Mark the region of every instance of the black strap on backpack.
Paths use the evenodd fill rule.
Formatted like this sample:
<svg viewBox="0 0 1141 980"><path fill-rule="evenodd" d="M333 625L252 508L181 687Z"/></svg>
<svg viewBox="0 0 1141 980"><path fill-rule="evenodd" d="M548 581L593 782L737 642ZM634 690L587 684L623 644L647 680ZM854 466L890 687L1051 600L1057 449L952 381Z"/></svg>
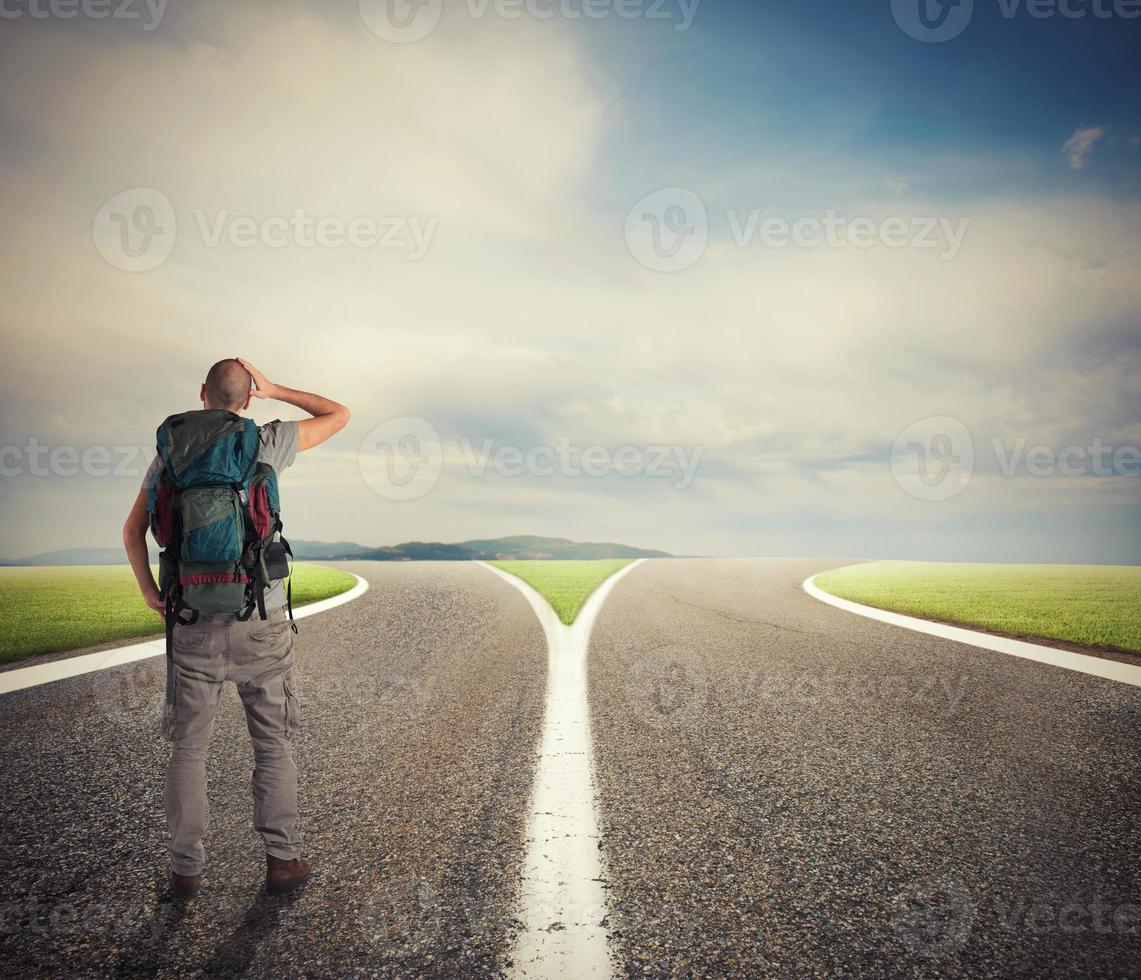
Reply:
<svg viewBox="0 0 1141 980"><path fill-rule="evenodd" d="M238 621L249 621L256 607L261 620L267 620L267 614L264 602L264 592L268 585L264 563L264 541L254 540L245 549L240 560L240 566L248 569L247 602L245 609L237 614ZM243 518L248 529L252 529L254 524L250 503L250 494L251 482L258 464L258 451L255 447L242 483L234 486L241 503Z"/></svg>
<svg viewBox="0 0 1141 980"><path fill-rule="evenodd" d="M176 572L174 581L168 583L164 593L165 607L165 648L167 663L166 703L173 706L175 698L175 667L173 657L173 634L175 625L192 625L199 620L199 612L186 605L182 597L180 581ZM181 519L178 501L180 491L176 485L172 495L172 539L165 550L176 557L179 553L181 542ZM191 613L188 619L181 618L183 611ZM160 559L160 579L162 563ZM176 561L174 567L178 567Z"/></svg>
<svg viewBox="0 0 1141 980"><path fill-rule="evenodd" d="M265 557L265 550L273 541L273 535L278 534L278 542L291 560L294 556L288 542L279 532L284 528L279 516L275 518L275 525L268 539L251 542L242 559L242 566L248 569L249 584L246 608L238 614L239 621L245 622L251 618L256 608L262 621L267 620L267 611L265 605L265 592L270 586L269 573ZM291 629L295 634L299 634L292 608L292 567L287 570L286 583L286 607ZM249 512L248 501L245 506L246 518L250 526L253 526L252 516Z"/></svg>
<svg viewBox="0 0 1141 980"><path fill-rule="evenodd" d="M173 659L173 631L175 619L174 606L174 598L172 592L168 590L165 596L165 649L167 665L166 690L166 705L173 705L175 700L175 675Z"/></svg>
<svg viewBox="0 0 1141 980"><path fill-rule="evenodd" d="M192 625L199 620L199 611L188 608L176 590L176 586L172 586L165 594L165 649L167 661L166 703L173 706L175 698L175 667L173 657L173 633L175 625ZM189 618L183 619L181 614L185 611L190 613Z"/></svg>
<svg viewBox="0 0 1141 980"><path fill-rule="evenodd" d="M165 614L167 654L172 655L173 626L178 625L192 625L198 622L200 613L185 604L172 588L165 594ZM188 618L181 617L183 612L190 613Z"/></svg>
<svg viewBox="0 0 1141 980"><path fill-rule="evenodd" d="M292 607L292 563L289 569L289 574L287 578L287 611L291 629L295 635L300 634L294 618ZM283 536L279 536L279 540L289 559L293 559L293 554L290 546L288 542ZM281 524L278 520L278 529L280 532Z"/></svg>
<svg viewBox="0 0 1141 980"><path fill-rule="evenodd" d="M256 609L261 620L267 620L267 614L264 601L264 593L269 584L264 573L264 560L262 542L252 542L244 553L241 562L242 567L246 568L248 580L246 605L244 609L237 614L237 619L242 622L248 621Z"/></svg>

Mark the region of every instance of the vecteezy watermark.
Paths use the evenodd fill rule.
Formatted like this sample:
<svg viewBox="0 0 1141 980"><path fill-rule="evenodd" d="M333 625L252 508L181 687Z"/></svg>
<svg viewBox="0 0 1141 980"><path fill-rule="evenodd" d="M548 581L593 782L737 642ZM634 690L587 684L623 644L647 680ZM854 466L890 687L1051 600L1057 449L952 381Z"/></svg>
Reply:
<svg viewBox="0 0 1141 980"><path fill-rule="evenodd" d="M516 20L526 17L540 22L560 18L566 20L601 20L609 18L669 22L675 31L686 31L692 25L700 0L464 0L463 9L472 20L494 17L504 20ZM361 18L370 31L383 40L395 43L409 43L421 40L433 32L441 21L445 0L357 0Z"/></svg>
<svg viewBox="0 0 1141 980"><path fill-rule="evenodd" d="M403 251L410 262L424 257L438 228L437 216L393 216L359 215L347 218L335 215L315 215L296 207L290 213L256 217L223 209L194 208L190 225L204 248L338 249L346 246L357 249L383 249ZM154 188L136 187L120 192L103 203L92 222L92 238L98 252L112 267L138 273L156 268L168 259L175 248L179 224L174 207L168 196Z"/></svg>
<svg viewBox="0 0 1141 980"><path fill-rule="evenodd" d="M109 264L124 271L141 272L155 268L165 262L173 251L177 235L177 220L172 203L166 195L154 188L137 187L122 191L105 201L95 215L92 225L92 238L98 252Z"/></svg>
<svg viewBox="0 0 1141 980"><path fill-rule="evenodd" d="M1077 900L1050 896L1042 899L1018 898L1014 900L995 899L994 908L999 927L1009 932L1027 932L1037 935L1056 933L1075 934L1092 933L1103 935L1141 936L1141 905L1136 902L1112 903L1104 901Z"/></svg>
<svg viewBox="0 0 1141 980"><path fill-rule="evenodd" d="M639 476L669 479L674 489L688 489L696 476L705 447L698 446L691 450L679 445L625 445L614 448L599 445L581 446L564 437L554 444L533 446L526 449L512 445L500 444L489 438L476 445L466 438L460 439L459 444L467 471L474 476L484 475L490 469L501 477L517 477L528 475L544 478L558 475L569 477Z"/></svg>
<svg viewBox="0 0 1141 980"><path fill-rule="evenodd" d="M429 421L418 417L395 417L374 428L363 440L358 450L358 464L362 478L368 487L384 498L395 501L407 501L421 498L431 491L439 481L443 466L443 445L437 430Z"/></svg>
<svg viewBox="0 0 1141 980"><path fill-rule="evenodd" d="M891 471L897 483L910 495L922 500L931 501L948 499L960 493L969 483L974 467L974 447L970 433L961 421L949 417L935 416L914 422L901 432L892 446L890 457Z"/></svg>
<svg viewBox="0 0 1141 980"><path fill-rule="evenodd" d="M49 892L42 896L33 893L21 899L11 899L0 903L0 936L35 936L46 937L85 936L106 938L127 935L132 927L130 919L124 919L121 909L112 904L70 895L62 896Z"/></svg>
<svg viewBox="0 0 1141 980"><path fill-rule="evenodd" d="M367 894L359 909L357 921L365 938L371 943L385 945L415 937L421 941L439 938L453 918L438 887L426 879L420 878L404 882L402 887L385 887Z"/></svg>
<svg viewBox="0 0 1141 980"><path fill-rule="evenodd" d="M1057 449L1044 445L1030 445L1027 439L1021 437L1008 445L998 438L992 439L992 447L1001 473L1005 476L1027 475L1037 477L1094 475L1101 477L1120 476L1135 477L1141 475L1141 447L1127 445L1114 448L1095 437L1087 446L1072 445Z"/></svg>
<svg viewBox="0 0 1141 980"><path fill-rule="evenodd" d="M952 877L924 878L912 883L896 895L893 902L892 924L894 932L902 944L913 953L927 958L938 959L944 958L960 950L969 939L975 916L975 910L970 892L962 881Z"/></svg>
<svg viewBox="0 0 1141 980"><path fill-rule="evenodd" d="M964 217L897 215L881 217L843 215L833 209L794 218L766 214L759 207L745 211L729 208L723 212L731 243L741 249L756 247L775 250L789 248L908 248L937 250L940 261L952 261L961 250L971 219ZM705 253L709 240L710 218L703 200L691 189L667 186L640 199L627 214L624 227L625 243L635 259L651 270L664 272L681 271L694 265Z"/></svg>
<svg viewBox="0 0 1141 980"><path fill-rule="evenodd" d="M709 239L709 222L705 204L695 192L686 188L668 187L657 190L638 201L627 214L624 231L626 244L634 258L653 271L668 272L685 270L695 264L704 254Z"/></svg>
<svg viewBox="0 0 1141 980"><path fill-rule="evenodd" d="M486 929L495 927L504 918L491 897L478 890L474 892L446 887L441 883L421 877L399 881L387 881L366 894L358 909L356 920L365 939L377 945L395 944L429 946L440 940L482 933Z"/></svg>
<svg viewBox="0 0 1141 980"><path fill-rule="evenodd" d="M941 709L944 716L953 715L971 690L972 681L967 675L927 671L901 672L870 675L851 675L841 671L831 672L826 670L778 671L754 667L747 670L729 669L726 675L733 679L729 689L740 705L765 710L767 706L790 707L861 705L907 705Z"/></svg>
<svg viewBox="0 0 1141 980"><path fill-rule="evenodd" d="M923 500L944 500L956 495L966 488L976 468L974 441L966 426L957 419L939 416L920 420L908 426L896 439L891 451L890 466L896 482L910 495ZM1060 448L1032 443L1024 436L1009 442L996 436L989 442L996 469L1003 477L1141 477L1141 447L1129 445L1113 447L1096 436L1084 445L1073 444Z"/></svg>
<svg viewBox="0 0 1141 980"><path fill-rule="evenodd" d="M941 43L958 37L967 27L973 15L974 0L891 0L892 14L899 27L912 38L928 43Z"/></svg>
<svg viewBox="0 0 1141 980"><path fill-rule="evenodd" d="M705 712L709 695L709 686L704 665L692 648L677 646L654 651L643 656L630 665L625 675L624 696L628 706L643 723L658 729L693 726Z"/></svg>
<svg viewBox="0 0 1141 980"><path fill-rule="evenodd" d="M354 706L365 706L390 716L417 717L432 710L441 695L441 683L435 675L425 672L381 670L375 667L371 672L368 668L350 673L326 672L306 678L305 705L309 710L332 711L343 711Z"/></svg>
<svg viewBox="0 0 1141 980"><path fill-rule="evenodd" d="M143 31L149 32L159 27L169 0L0 0L0 19L18 19L26 17L36 20L60 19L69 20L79 17L92 20L103 20L138 21Z"/></svg>
<svg viewBox="0 0 1141 980"><path fill-rule="evenodd" d="M763 716L773 711L838 708L853 704L865 707L916 706L938 710L945 718L954 714L971 692L973 680L965 675L925 671L852 676L840 671L818 670L773 670L760 667L727 666L717 672L723 682L712 699L707 668L693 648L680 645L651 650L629 665L624 676L624 699L631 710L644 724L660 729L695 725L715 701L720 711L730 705L734 710Z"/></svg>
<svg viewBox="0 0 1141 980"><path fill-rule="evenodd" d="M382 217L360 216L345 220L337 216L316 217L296 208L288 217L275 215L260 219L245 215L233 215L227 208L210 214L201 209L194 209L195 222L203 243L211 249L225 243L237 248L263 247L278 249L292 246L302 248L340 248L346 245L358 249L384 248L405 250L409 260L416 261L425 255L438 223L437 217L397 216Z"/></svg>
<svg viewBox="0 0 1141 980"><path fill-rule="evenodd" d="M1002 895L974 896L964 882L956 877L947 875L919 879L902 888L893 898L892 926L899 942L913 953L929 959L945 959L961 950L969 939L974 923L981 912L1005 932L1041 935L1058 933L1112 935L1135 937L1141 935L1141 905L1133 901L1113 902L1102 899L1077 899L1052 894L1044 896Z"/></svg>
<svg viewBox="0 0 1141 980"><path fill-rule="evenodd" d="M811 249L823 246L833 248L869 248L880 246L892 249L910 248L939 250L939 258L944 261L954 260L964 241L970 219L932 216L893 216L882 218L863 216L847 217L829 208L822 216L810 215L791 220L781 216L762 217L760 209L752 209L743 216L733 209L726 212L733 242L742 249L758 243L764 247L776 249L792 246Z"/></svg>
<svg viewBox="0 0 1141 980"><path fill-rule="evenodd" d="M35 437L30 437L24 445L0 446L0 477L31 476L36 478L89 476L94 477L143 477L154 455L154 447L120 446L89 446L82 448L70 445L45 445Z"/></svg>
<svg viewBox="0 0 1141 980"><path fill-rule="evenodd" d="M90 699L99 722L125 730L157 737L162 729L164 706L164 668L147 659L134 662L92 675ZM156 623L162 623L156 616Z"/></svg>
<svg viewBox="0 0 1141 980"><path fill-rule="evenodd" d="M422 498L439 483L446 457L473 478L494 475L504 478L535 477L597 478L613 476L667 479L675 489L687 489L696 478L705 448L668 445L583 446L565 437L553 443L524 447L487 438L477 442L463 436L447 446L432 423L420 417L397 417L377 426L361 442L358 454L359 469L367 486L388 500L403 501Z"/></svg>
<svg viewBox="0 0 1141 980"><path fill-rule="evenodd" d="M925 43L942 43L957 38L966 30L972 19L976 0L891 0L892 14L897 24L908 36ZM1003 19L1010 21L1022 15L1039 21L1059 17L1070 20L1083 20L1087 18L1133 20L1141 16L1141 0L997 0L997 6Z"/></svg>

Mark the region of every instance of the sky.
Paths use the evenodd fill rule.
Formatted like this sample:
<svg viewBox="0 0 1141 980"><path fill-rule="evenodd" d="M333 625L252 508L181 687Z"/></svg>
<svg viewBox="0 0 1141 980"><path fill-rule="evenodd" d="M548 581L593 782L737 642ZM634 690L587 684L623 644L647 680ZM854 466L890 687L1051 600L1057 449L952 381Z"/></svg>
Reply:
<svg viewBox="0 0 1141 980"><path fill-rule="evenodd" d="M326 3L130 1L112 18L89 1L9 0L0 24L0 503L0 557L116 543L164 416L198 407L198 385L215 359L240 354L277 382L344 401L354 413L348 427L282 476L287 535L370 545L530 534L617 541L684 554L783 555L997 561L1141 562L1141 58L1141 13L1124 0L941 3L915 0L808 3L656 0L367 0ZM292 407L256 400L257 421L302 417Z"/></svg>

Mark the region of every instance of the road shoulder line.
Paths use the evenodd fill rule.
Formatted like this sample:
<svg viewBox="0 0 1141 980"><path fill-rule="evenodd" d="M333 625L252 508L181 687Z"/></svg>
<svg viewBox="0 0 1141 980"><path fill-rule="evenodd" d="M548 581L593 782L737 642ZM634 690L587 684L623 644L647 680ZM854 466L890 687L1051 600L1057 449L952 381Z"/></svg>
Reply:
<svg viewBox="0 0 1141 980"><path fill-rule="evenodd" d="M953 626L872 607L838 597L826 592L816 585L814 574L802 583L803 590L813 598L851 613L906 629L1005 654L1136 686L1141 686L1141 667L1093 656L1062 650L1056 648Z"/></svg>
<svg viewBox="0 0 1141 980"><path fill-rule="evenodd" d="M102 670L165 654L165 640L160 638L140 642L84 655L52 661L37 665L0 672L0 695L6 694L68 678ZM338 595L309 604L294 610L294 618L298 620L330 610L358 598L368 590L367 581L351 572L345 572L356 578L356 584L349 590Z"/></svg>

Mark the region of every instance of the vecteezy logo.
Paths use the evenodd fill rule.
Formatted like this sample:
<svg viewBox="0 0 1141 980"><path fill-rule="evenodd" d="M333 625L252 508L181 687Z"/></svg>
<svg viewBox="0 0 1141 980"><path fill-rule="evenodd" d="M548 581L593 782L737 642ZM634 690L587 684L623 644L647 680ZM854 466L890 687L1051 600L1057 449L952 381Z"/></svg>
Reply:
<svg viewBox="0 0 1141 980"><path fill-rule="evenodd" d="M97 723L111 725L123 730L157 737L162 725L165 696L163 672L157 671L154 663L149 660L141 660L92 675L90 699Z"/></svg>
<svg viewBox="0 0 1141 980"><path fill-rule="evenodd" d="M434 488L440 477L443 459L442 446L438 432L429 421L417 417L397 417L389 420L373 429L361 444L358 455L359 468L365 483L377 494L389 500L402 501L417 499L424 496Z"/></svg>
<svg viewBox="0 0 1141 980"><path fill-rule="evenodd" d="M647 654L631 665L625 678L625 693L627 702L634 713L644 722L655 728L661 729L691 725L703 714L708 696L708 683L703 669L694 658L692 650L682 647L670 647Z"/></svg>
<svg viewBox="0 0 1141 980"><path fill-rule="evenodd" d="M974 909L970 893L963 883L953 878L931 878L914 882L896 895L893 905L892 926L901 943L915 954L934 959L941 959L960 950L969 938L974 918Z"/></svg>
<svg viewBox="0 0 1141 980"><path fill-rule="evenodd" d="M421 943L438 937L446 927L449 919L440 891L430 882L422 878L396 887L383 889L367 895L359 911L357 920L366 939L377 945L386 945L399 938L406 941L413 936Z"/></svg>
<svg viewBox="0 0 1141 980"><path fill-rule="evenodd" d="M899 27L913 39L926 43L941 43L956 38L966 29L973 15L974 0L891 0L892 13Z"/></svg>
<svg viewBox="0 0 1141 980"><path fill-rule="evenodd" d="M651 270L666 272L679 271L690 267L700 259L708 243L708 215L702 199L694 192L684 188L671 187L658 190L639 200L627 214L624 231L627 247L636 260Z"/></svg>
<svg viewBox="0 0 1141 980"><path fill-rule="evenodd" d="M174 249L177 231L176 217L172 203L161 191L147 187L138 187L122 191L106 201L97 212L92 222L92 238L98 252L111 265L124 271L139 272L151 270L164 263Z"/></svg>
<svg viewBox="0 0 1141 980"><path fill-rule="evenodd" d="M896 439L891 451L891 467L894 478L901 488L918 499L931 501L948 499L960 493L967 485L973 470L974 459L973 442L969 432L960 420L946 417L932 417L915 422L906 428Z"/></svg>
<svg viewBox="0 0 1141 980"><path fill-rule="evenodd" d="M444 0L357 0L362 19L370 31L383 40L396 43L408 43L421 40L433 31L441 19Z"/></svg>

